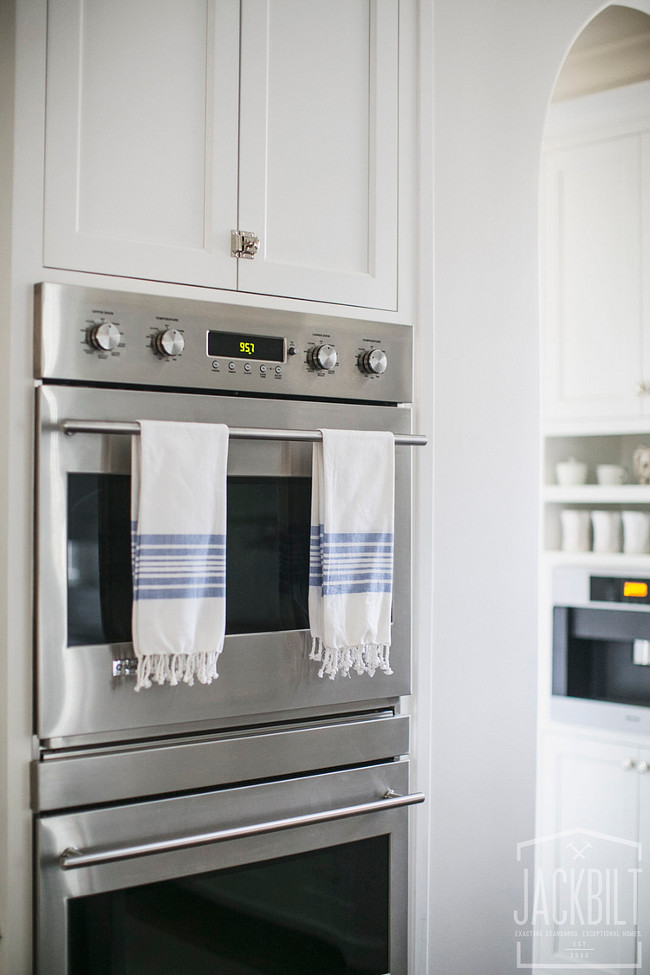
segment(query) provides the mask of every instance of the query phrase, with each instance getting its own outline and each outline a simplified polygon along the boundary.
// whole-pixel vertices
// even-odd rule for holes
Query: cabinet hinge
[[[250,232],[231,230],[231,256],[239,258],[250,259],[254,258],[260,246],[260,240],[258,236]]]

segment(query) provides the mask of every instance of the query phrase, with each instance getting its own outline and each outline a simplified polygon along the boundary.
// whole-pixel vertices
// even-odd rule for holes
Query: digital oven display
[[[240,359],[270,361],[281,363],[285,361],[285,338],[252,335],[246,333],[214,331],[207,331],[207,356],[212,357],[222,357],[232,359]]]

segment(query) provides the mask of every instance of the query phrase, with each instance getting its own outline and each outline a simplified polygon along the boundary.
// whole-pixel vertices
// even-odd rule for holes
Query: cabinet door
[[[170,0],[154,5],[149,0],[48,0],[47,107],[44,265],[135,277],[225,287],[236,287],[236,261],[230,257],[230,232],[236,225],[239,0]]]
[[[639,888],[639,913],[640,939],[642,950],[641,955],[643,962],[639,975],[650,975],[650,931],[648,927],[648,918],[650,918],[650,762],[650,750],[645,749],[641,751],[638,768],[644,773],[639,777],[640,793],[640,813],[639,836],[643,870]]]
[[[639,415],[641,408],[636,386],[642,380],[643,270],[641,254],[642,206],[640,137],[634,134],[562,149],[548,155],[545,162],[542,258],[543,266],[543,329],[548,353],[545,378],[546,410],[550,417],[606,417]]]
[[[639,786],[643,776],[638,775],[636,749],[605,742],[548,736],[543,744],[540,784],[540,822],[538,826],[536,879],[543,879],[549,916],[561,919],[552,937],[544,923],[536,928],[545,934],[535,938],[538,965],[573,968],[592,966],[618,973],[621,966],[633,967],[636,962],[636,941],[634,927],[639,861]],[[537,898],[538,919],[543,918]]]
[[[372,307],[395,308],[397,295],[397,142],[398,0],[242,0],[241,104],[239,229],[257,234],[262,242],[254,260],[239,259],[239,290],[251,292],[293,296]]]

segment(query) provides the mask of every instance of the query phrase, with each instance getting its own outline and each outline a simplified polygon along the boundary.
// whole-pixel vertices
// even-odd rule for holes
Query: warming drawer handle
[[[229,435],[232,439],[255,440],[311,442],[317,442],[322,440],[322,433],[318,430],[300,430],[247,427],[229,427]],[[68,419],[61,422],[60,429],[67,435],[79,433],[115,434],[136,436],[140,434],[140,425],[136,422],[131,422]],[[395,434],[395,444],[400,445],[423,446],[428,442],[427,436],[414,434]]]
[[[64,870],[97,866],[107,863],[153,854],[168,852],[235,839],[242,838],[371,813],[422,803],[426,797],[421,793],[402,795],[389,790],[381,799],[360,804],[243,826],[236,827],[178,838],[84,853],[75,848],[66,848],[59,857],[59,865]]]

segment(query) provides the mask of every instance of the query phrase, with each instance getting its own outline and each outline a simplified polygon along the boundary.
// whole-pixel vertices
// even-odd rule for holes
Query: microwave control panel
[[[637,609],[645,613],[650,612],[650,578],[645,571],[635,572],[634,567],[626,569],[594,568],[583,566],[558,566],[553,570],[552,593],[553,605],[575,608],[599,608],[611,610],[624,610]]]
[[[412,330],[410,326],[291,311],[280,311],[203,301],[46,283],[35,286],[35,375],[37,379],[113,385],[220,391],[241,394],[353,400],[382,403],[410,403],[412,399]]]

